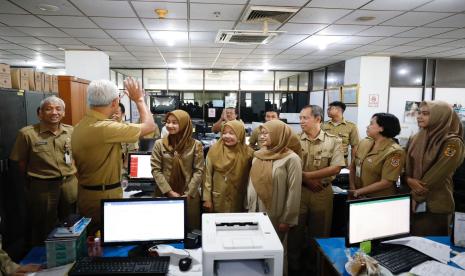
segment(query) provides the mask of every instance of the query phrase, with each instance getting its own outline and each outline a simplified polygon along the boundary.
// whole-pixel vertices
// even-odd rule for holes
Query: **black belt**
[[[64,181],[70,178],[75,175],[69,175],[67,176],[63,176],[52,178],[40,178],[32,176],[28,176],[32,179],[36,181]]]
[[[116,182],[118,183],[103,185],[80,185],[83,189],[95,191],[102,191],[111,190],[116,188],[121,187],[121,183],[120,182]]]

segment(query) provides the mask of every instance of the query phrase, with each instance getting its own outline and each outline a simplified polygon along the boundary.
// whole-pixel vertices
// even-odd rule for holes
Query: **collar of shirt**
[[[335,126],[337,126],[341,124],[347,124],[346,120],[343,118],[341,122],[336,123],[331,120],[329,120],[329,123]]]
[[[88,110],[86,115],[97,119],[98,120],[107,120],[110,118],[105,118],[107,117],[103,114],[97,111],[90,109]]]
[[[319,134],[313,139],[309,137],[308,136],[305,132],[302,132],[301,139],[302,140],[307,140],[312,142],[317,140],[324,141],[325,139],[325,132],[322,130],[320,130]]]
[[[379,152],[383,151],[392,143],[392,139],[390,138],[385,138],[381,143],[377,150],[375,151],[371,151],[371,149],[369,154],[375,154]],[[369,139],[371,140],[371,144],[370,149],[374,146],[374,139]]]
[[[39,133],[49,132],[55,135],[53,131],[44,124],[43,123],[39,123]],[[67,131],[60,122],[59,128],[59,132],[56,134],[57,136],[62,133]]]

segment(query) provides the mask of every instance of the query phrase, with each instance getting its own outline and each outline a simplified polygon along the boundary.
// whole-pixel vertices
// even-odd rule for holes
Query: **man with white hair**
[[[38,113],[40,123],[22,128],[18,134],[10,156],[10,160],[17,161],[20,169],[26,173],[26,188],[27,204],[30,215],[29,237],[32,246],[41,245],[56,224],[58,219],[63,220],[70,214],[76,212],[77,187],[76,168],[74,164],[71,145],[72,126],[60,123],[65,115],[65,104],[62,99],[55,96],[50,96],[41,101]]]
[[[85,116],[75,128],[72,138],[73,152],[78,172],[78,210],[82,216],[93,218],[87,232],[93,235],[100,227],[100,199],[122,198],[122,188],[120,182],[122,163],[121,143],[135,143],[141,137],[155,130],[155,124],[144,100],[144,92],[137,81],[130,78],[125,81],[126,94],[136,105],[140,116],[141,124],[127,124],[110,119],[119,108],[119,91],[115,84],[107,80],[97,80],[90,83],[87,90],[87,100],[89,108]]]

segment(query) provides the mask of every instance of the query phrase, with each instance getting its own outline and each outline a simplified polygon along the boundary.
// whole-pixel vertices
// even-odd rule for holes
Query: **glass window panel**
[[[307,72],[303,72],[299,74],[299,91],[308,91],[308,81],[309,73]]]
[[[121,73],[117,73],[117,85],[118,89],[124,89],[124,77]]]
[[[438,59],[436,62],[437,69],[436,72],[436,80],[435,87],[451,87],[460,88],[465,87],[465,60],[452,60],[450,59],[446,60],[442,59]]]
[[[294,75],[294,76],[289,77],[289,91],[297,91],[298,85],[298,75]]]
[[[241,82],[240,84],[241,90],[261,91],[264,90],[273,90],[274,74],[273,72],[257,71],[241,71]]]
[[[417,59],[395,58],[391,58],[390,77],[391,86],[396,87],[422,86],[423,81],[424,59]]]
[[[275,90],[278,91],[288,91],[288,84],[293,86],[293,89],[297,90],[297,76],[300,72],[293,72],[277,71],[275,75]],[[289,82],[293,82],[292,84]]]
[[[322,68],[312,72],[312,76],[313,84],[312,91],[325,89],[324,88],[325,80],[325,70],[326,69]]]
[[[194,90],[203,90],[203,70],[194,70],[174,69],[169,71],[169,86],[168,86],[170,90],[181,90],[185,89]]]
[[[204,116],[204,120],[208,122],[216,122],[220,117],[224,107],[237,107],[237,92],[229,92],[221,91],[217,92],[209,91],[204,93],[204,110],[205,108]],[[209,114],[209,109],[211,108],[215,110],[215,116],[210,118]]]
[[[181,95],[180,109],[184,110],[190,114],[191,118],[202,119],[203,117],[203,92],[191,91],[185,91],[180,93]]]
[[[225,70],[205,70],[205,90],[238,90],[239,86],[239,71]]]
[[[345,62],[338,62],[340,63],[333,64],[327,67],[327,88],[331,88],[341,86],[344,84],[344,78]]]
[[[114,70],[110,70],[110,81],[112,81],[115,85],[117,84],[116,81],[116,72]]]
[[[144,69],[144,88],[147,89],[155,89],[166,90],[167,88],[167,73],[165,69]]]
[[[241,92],[241,99],[240,103],[241,119],[246,123],[256,122],[260,122],[264,120],[265,112],[267,104],[266,98],[268,93],[264,92]],[[269,106],[272,103],[268,102]]]

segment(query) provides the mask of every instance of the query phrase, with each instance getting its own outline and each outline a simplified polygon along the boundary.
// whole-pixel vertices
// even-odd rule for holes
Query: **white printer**
[[[279,276],[283,275],[283,247],[271,222],[266,213],[218,213],[214,214],[202,214],[202,249],[203,275],[272,275]]]

